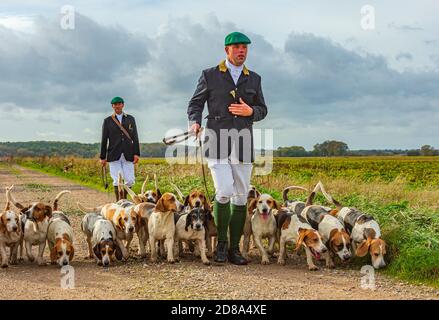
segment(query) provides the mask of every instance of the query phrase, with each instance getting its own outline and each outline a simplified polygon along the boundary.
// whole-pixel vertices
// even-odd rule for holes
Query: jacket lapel
[[[236,85],[235,84],[228,69],[226,65],[225,60],[222,60],[219,65],[219,69],[223,75],[223,76],[226,80],[230,82],[236,87],[237,87],[248,80],[249,74],[250,74],[248,69],[247,69],[245,65]]]

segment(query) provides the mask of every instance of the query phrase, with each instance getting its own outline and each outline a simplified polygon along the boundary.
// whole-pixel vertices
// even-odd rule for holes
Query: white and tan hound
[[[32,246],[37,245],[39,246],[37,261],[38,265],[45,266],[43,255],[46,244],[47,236],[47,231],[49,224],[49,220],[52,216],[52,212],[58,210],[58,201],[63,195],[71,192],[67,190],[63,190],[57,195],[54,201],[53,208],[49,205],[40,202],[36,202],[25,207],[14,199],[11,193],[8,193],[9,201],[13,203],[16,207],[20,209],[22,214],[20,220],[21,227],[23,232],[20,242],[20,260],[23,256],[23,243],[24,243],[28,260],[32,262],[36,260],[32,253]]]
[[[326,199],[335,205],[336,209],[330,212],[342,222],[349,233],[352,240],[353,252],[360,257],[370,254],[373,267],[377,269],[385,267],[386,265],[384,258],[386,251],[386,242],[381,237],[381,230],[377,221],[370,215],[368,215],[354,208],[346,207],[342,206],[339,202],[326,192],[321,182],[319,182],[321,190]]]
[[[19,245],[22,234],[20,223],[20,218],[19,214],[11,210],[10,206],[9,195],[10,189],[12,189],[12,185],[10,188],[6,187],[6,205],[3,211],[0,215],[0,243],[1,263],[1,267],[4,268],[8,267],[8,263],[12,265],[17,264],[18,260],[17,258],[18,250]],[[10,249],[10,256],[8,261],[7,251],[7,247],[11,248]]]
[[[251,234],[248,232],[248,228],[245,229],[243,244],[243,257],[248,259],[250,237],[252,233],[254,241],[260,252],[261,256],[261,264],[270,264],[268,254],[272,255],[274,251],[274,247],[276,240],[276,235],[277,229],[275,215],[276,212],[280,207],[276,201],[268,194],[262,194],[257,198],[252,200],[249,205],[248,210],[247,219],[251,219],[250,223],[251,227]],[[268,238],[269,242],[268,251],[266,251],[262,243],[263,238]]]
[[[174,264],[175,260],[173,252],[175,233],[175,229],[174,214],[183,210],[184,208],[183,204],[179,202],[174,194],[170,193],[165,193],[158,201],[148,221],[148,230],[151,254],[151,260],[153,263],[157,261],[157,257],[156,242],[162,240],[166,242],[167,250],[167,261]]]
[[[73,244],[74,239],[73,232],[70,222],[66,215],[59,211],[52,213],[52,217],[50,218],[47,233],[47,241],[49,246],[50,252],[50,259],[52,264],[58,263],[59,266],[69,265],[73,259],[75,250]]]
[[[326,254],[326,266],[332,269],[335,265],[333,260],[333,256],[338,256],[343,263],[347,261],[352,257],[351,248],[351,240],[349,235],[346,231],[343,224],[336,218],[330,214],[330,208],[311,204],[319,187],[318,183],[310,195],[307,200],[306,206],[301,213],[301,216],[306,219],[313,228],[319,231],[326,246],[329,250]]]
[[[279,247],[280,249],[278,260],[278,264],[285,265],[287,253],[286,248],[287,243],[291,243],[295,244],[295,251],[297,251],[303,246],[305,250],[308,267],[309,270],[314,271],[319,269],[313,262],[313,256],[316,260],[320,260],[322,254],[326,254],[328,250],[323,241],[321,235],[301,216],[291,211],[288,209],[281,209],[276,217],[277,221]]]
[[[113,260],[114,255],[118,260],[122,260],[123,258],[122,252],[116,241],[116,232],[112,223],[97,213],[87,213],[82,220],[81,227],[82,232],[86,235],[89,252],[88,258],[96,257],[98,265],[108,267]]]

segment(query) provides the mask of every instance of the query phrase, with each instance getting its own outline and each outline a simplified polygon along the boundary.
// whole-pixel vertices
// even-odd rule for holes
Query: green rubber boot
[[[247,260],[242,256],[239,249],[239,245],[241,237],[242,236],[246,218],[247,210],[247,205],[240,206],[232,204],[231,209],[231,217],[229,225],[230,237],[230,247],[228,257],[231,263],[239,265],[243,265],[247,264]]]
[[[213,207],[215,223],[217,228],[218,238],[218,242],[216,254],[214,260],[218,262],[222,263],[227,261],[228,242],[228,238],[227,233],[230,221],[231,211],[230,206],[230,202],[224,204],[220,203],[215,199]]]

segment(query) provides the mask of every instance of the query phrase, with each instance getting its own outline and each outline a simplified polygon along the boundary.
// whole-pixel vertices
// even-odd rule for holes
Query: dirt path
[[[258,253],[253,252],[253,262],[247,266],[219,265],[204,266],[200,260],[188,255],[182,256],[182,262],[172,265],[164,263],[153,265],[135,257],[124,263],[120,262],[106,270],[97,266],[94,261],[84,259],[87,253],[87,245],[84,237],[80,230],[81,216],[76,207],[76,201],[80,201],[88,207],[108,202],[113,196],[80,186],[62,178],[53,177],[16,166],[12,168],[0,166],[0,208],[4,207],[5,198],[4,187],[15,183],[15,196],[21,203],[28,203],[36,200],[51,201],[62,188],[71,190],[72,194],[65,196],[60,202],[60,207],[71,219],[75,232],[76,255],[72,264],[75,271],[75,289],[61,289],[60,284],[61,278],[60,269],[56,266],[39,267],[26,261],[18,265],[0,270],[0,299],[187,299],[439,299],[439,290],[428,287],[410,285],[376,274],[376,290],[362,289],[360,285],[362,275],[359,270],[345,269],[328,270],[322,265],[318,272],[308,272],[304,257],[290,257],[286,266],[278,266],[273,259],[272,264],[267,266],[260,265]],[[134,257],[137,250],[137,243],[135,240],[132,251]],[[46,251],[45,258],[49,261],[49,255]]]

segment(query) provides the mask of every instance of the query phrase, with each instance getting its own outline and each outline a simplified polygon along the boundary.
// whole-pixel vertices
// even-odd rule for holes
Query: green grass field
[[[260,191],[272,194],[276,199],[281,200],[281,190],[288,185],[299,185],[311,188],[320,180],[324,183],[326,190],[345,205],[353,206],[374,216],[382,226],[383,237],[389,244],[387,259],[390,263],[383,273],[416,283],[424,283],[439,287],[439,157],[359,157],[357,158],[283,158],[275,159],[273,171],[269,176],[254,176],[252,182]],[[133,189],[139,191],[145,177],[150,176],[148,187],[153,187],[152,174],[157,174],[161,191],[174,191],[169,183],[175,182],[185,194],[195,188],[204,189],[200,165],[170,165],[163,159],[148,159],[141,161],[137,167],[137,181]],[[99,190],[105,191],[102,185],[100,167],[97,160],[72,158],[23,158],[15,160],[18,164],[59,176],[65,177]],[[307,195],[303,193],[293,193],[289,196],[305,201]],[[356,258],[352,263],[354,267],[358,267],[369,260]],[[208,180],[209,192],[213,195],[213,184],[209,176]],[[73,167],[64,173],[63,166],[73,162]],[[319,196],[315,202],[325,204],[324,198]]]

